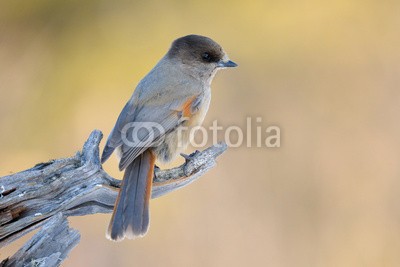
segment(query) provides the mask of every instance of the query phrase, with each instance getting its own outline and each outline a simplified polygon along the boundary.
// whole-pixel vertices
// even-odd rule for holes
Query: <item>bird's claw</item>
[[[186,163],[190,161],[199,153],[201,152],[198,150],[197,150],[192,153],[188,155],[183,153],[180,153],[181,156],[185,159]]]
[[[188,169],[188,162],[189,164],[198,153],[201,153],[197,150],[192,153],[188,155],[183,153],[180,153],[181,156],[185,159],[185,163],[183,167],[183,171],[185,176],[187,177],[191,175],[190,171]]]
[[[154,165],[154,177],[157,177],[157,175],[156,175],[161,169],[156,165]]]

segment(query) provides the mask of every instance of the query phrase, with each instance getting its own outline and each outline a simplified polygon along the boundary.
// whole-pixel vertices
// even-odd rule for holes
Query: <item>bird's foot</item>
[[[181,156],[185,159],[186,163],[187,163],[193,159],[198,153],[201,153],[199,152],[201,151],[197,150],[192,153],[188,155],[183,153],[180,153]]]
[[[190,163],[198,154],[202,153],[201,152],[197,150],[192,153],[188,155],[181,153],[180,155],[185,158],[185,164],[183,168],[184,173],[186,177],[190,176],[192,174],[192,170],[191,170],[193,166],[191,165],[193,164],[187,164]]]
[[[156,178],[157,177],[157,173],[161,171],[161,169],[156,165],[154,165],[154,177]]]

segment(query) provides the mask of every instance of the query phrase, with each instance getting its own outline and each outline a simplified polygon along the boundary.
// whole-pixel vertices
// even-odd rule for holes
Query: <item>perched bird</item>
[[[101,161],[104,163],[116,149],[120,157],[119,169],[125,171],[121,187],[114,209],[107,233],[109,239],[117,241],[126,238],[130,239],[145,235],[149,227],[149,200],[151,196],[151,192],[155,161],[169,162],[186,147],[189,141],[189,129],[202,123],[210,104],[211,95],[210,84],[218,69],[229,67],[236,67],[237,65],[229,59],[222,47],[210,38],[198,35],[188,35],[175,40],[167,53],[157,64],[138,84],[132,96],[121,112],[103,150]]]

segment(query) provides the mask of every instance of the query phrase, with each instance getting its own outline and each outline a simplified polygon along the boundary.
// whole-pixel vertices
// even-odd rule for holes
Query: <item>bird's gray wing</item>
[[[163,134],[157,131],[153,132],[149,135],[137,130],[145,128],[151,123],[159,125],[165,133],[174,129],[182,122],[182,118],[188,115],[184,112],[195,110],[200,105],[199,98],[202,92],[201,85],[194,86],[192,81],[187,79],[182,79],[182,74],[173,67],[165,68],[160,61],[138,85],[130,100],[123,109],[108,139],[102,155],[102,162],[106,161],[117,147],[121,148],[122,155],[120,163],[120,169],[123,169],[139,155],[161,138]],[[140,140],[130,140],[124,137],[131,137],[135,131],[139,133]]]
[[[133,101],[129,101],[124,107],[119,116],[115,125],[108,138],[104,149],[102,154],[101,161],[103,163],[108,159],[116,148],[122,145],[123,141],[121,137],[122,135],[122,130],[126,123],[134,120],[135,112],[135,105],[131,103]]]
[[[134,120],[132,124],[121,131],[124,140],[121,145],[121,149],[122,155],[119,166],[120,170],[124,169],[139,155],[149,148],[161,141],[165,134],[172,131],[191,116],[197,112],[201,97],[197,95],[186,95],[170,100],[168,104],[162,104],[162,101],[153,100],[152,104],[148,104],[136,109]]]

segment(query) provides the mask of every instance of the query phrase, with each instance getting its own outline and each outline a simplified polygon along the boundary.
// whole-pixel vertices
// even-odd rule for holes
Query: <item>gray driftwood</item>
[[[14,255],[2,261],[0,266],[58,266],[67,256],[70,250],[79,243],[80,237],[78,230],[69,228],[67,218],[69,216],[80,216],[98,213],[111,213],[118,193],[120,181],[109,176],[102,168],[99,157],[99,144],[102,138],[102,133],[96,129],[91,134],[85,144],[82,151],[70,158],[60,159],[38,164],[30,169],[0,178],[0,248],[9,244],[24,235],[40,227],[40,231]],[[156,170],[152,190],[152,199],[161,196],[187,185],[196,180],[216,164],[215,159],[227,149],[226,143],[220,143],[201,152],[196,152],[188,157],[183,165],[169,170]]]

